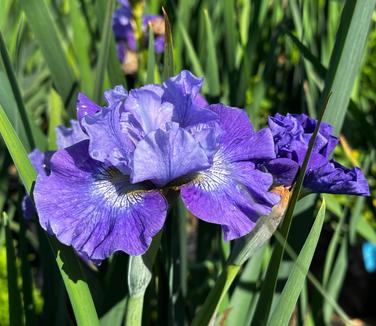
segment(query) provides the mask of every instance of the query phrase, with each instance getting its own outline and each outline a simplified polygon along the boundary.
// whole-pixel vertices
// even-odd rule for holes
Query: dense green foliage
[[[1,0],[0,21],[0,51],[0,150],[0,213],[6,212],[8,217],[0,218],[0,325],[8,325],[8,310],[26,325],[97,324],[116,326],[130,320],[135,298],[127,282],[135,276],[144,276],[143,303],[137,302],[145,325],[171,325],[206,324],[215,311],[214,323],[220,325],[286,325],[292,315],[297,325],[323,325],[337,318],[345,323],[352,317],[369,317],[365,313],[355,314],[341,305],[347,298],[341,293],[354,252],[359,254],[359,245],[366,241],[376,244],[376,128],[376,26],[375,0],[266,1],[258,0],[174,0],[131,1],[139,13],[161,14],[163,6],[170,20],[172,49],[160,55],[154,54],[152,32],[148,46],[138,53],[138,72],[133,75],[125,75],[116,55],[115,42],[111,32],[110,18],[117,1],[71,0]],[[262,248],[243,264],[238,258],[227,261],[235,245],[222,240],[220,228],[197,220],[179,204],[171,210],[165,228],[155,241],[146,259],[131,258],[119,252],[99,266],[81,261],[72,251],[46,236],[36,220],[24,221],[20,204],[26,191],[30,192],[35,175],[25,155],[35,146],[41,150],[56,149],[54,127],[74,117],[76,96],[80,90],[103,104],[103,90],[120,83],[129,89],[152,81],[159,82],[184,68],[205,78],[203,94],[210,103],[220,102],[245,109],[256,128],[265,126],[269,113],[305,113],[317,119],[325,106],[324,120],[334,125],[341,142],[335,153],[337,160],[349,166],[361,166],[367,175],[372,194],[370,198],[335,195],[309,195],[290,208],[288,222]],[[7,275],[5,262],[13,253],[5,249],[14,244],[16,275]],[[15,283],[22,305],[8,302],[8,281]],[[354,289],[354,295],[363,303],[362,294]],[[324,105],[330,93],[330,103]],[[366,273],[361,263],[358,269]],[[206,299],[205,308],[199,312]]]

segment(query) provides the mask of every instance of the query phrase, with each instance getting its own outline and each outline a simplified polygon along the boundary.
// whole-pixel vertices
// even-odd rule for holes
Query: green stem
[[[125,326],[138,326],[142,325],[142,316],[143,308],[144,294],[140,295],[134,296],[130,296],[127,302],[126,313]]]
[[[194,319],[192,323],[192,326],[208,325],[210,321],[215,314],[221,302],[235,278],[239,271],[241,266],[235,265],[227,265],[225,269],[223,270],[215,284],[214,288],[210,291],[209,295],[205,301],[199,312]]]

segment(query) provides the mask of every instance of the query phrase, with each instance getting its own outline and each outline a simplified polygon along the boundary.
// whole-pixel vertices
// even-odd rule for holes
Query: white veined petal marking
[[[139,184],[131,184],[130,181],[129,176],[123,174],[118,170],[114,168],[108,168],[104,169],[100,169],[94,176],[94,182],[91,191],[92,195],[104,203],[112,207],[125,208],[138,204],[143,200],[143,193],[148,190]]]
[[[219,188],[224,184],[228,182],[228,179],[231,175],[231,171],[228,167],[219,150],[215,155],[213,161],[213,165],[208,169],[202,172],[198,172],[192,182],[199,185],[203,189],[207,191],[214,191]]]

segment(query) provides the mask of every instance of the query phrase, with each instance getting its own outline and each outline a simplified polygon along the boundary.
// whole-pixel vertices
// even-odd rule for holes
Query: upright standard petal
[[[274,145],[270,140],[271,134],[267,132],[255,133],[248,119],[242,110],[221,105],[209,107],[219,115],[219,125],[222,130],[220,138],[220,146],[214,157],[212,166],[205,171],[197,172],[192,181],[180,187],[182,199],[189,211],[199,218],[208,222],[222,225],[225,239],[230,240],[243,236],[251,231],[260,216],[267,215],[271,212],[273,206],[278,203],[280,197],[274,193],[269,192],[273,180],[270,174],[259,171],[254,163],[250,161],[265,157],[275,157]]]
[[[138,182],[146,180],[150,180],[158,186],[163,186],[176,179],[187,175],[194,172],[202,170],[210,166],[209,160],[204,150],[187,131],[179,127],[178,123],[169,123],[165,131],[160,129],[150,133],[142,140],[138,143],[134,152],[133,165],[131,177],[132,182]]]
[[[51,172],[49,176],[38,176],[35,187],[34,196],[42,227],[55,236],[64,244],[73,246],[79,253],[95,261],[101,261],[116,251],[120,250],[132,255],[139,255],[145,252],[149,246],[153,237],[162,227],[164,223],[168,206],[165,199],[159,191],[149,189],[146,185],[129,183],[129,178],[113,168],[109,168],[88,156],[88,141],[84,141],[66,149],[57,151],[51,159]]]
[[[56,130],[56,142],[59,149],[65,148],[71,146],[76,143],[77,143],[88,138],[87,134],[84,133],[81,127],[81,126],[77,120],[70,120],[71,126],[70,128],[62,125],[57,127]]]
[[[184,70],[178,75],[167,80],[163,84],[164,90],[163,101],[169,102],[174,104],[173,121],[179,123],[182,128],[189,127],[201,123],[206,123],[212,121],[217,120],[216,114],[212,111],[206,108],[197,106],[197,103],[196,98],[200,91],[202,84],[202,79],[196,77],[188,71]]]
[[[127,98],[128,96],[128,92],[122,85],[118,85],[111,89],[107,90],[104,92],[104,96],[108,104],[108,107],[114,107],[118,105],[119,103],[123,103]]]
[[[263,129],[257,132],[254,132],[253,127],[246,113],[242,110],[238,108],[229,107],[222,104],[209,105],[209,109],[216,113],[219,119],[219,125],[223,132],[221,136],[220,144],[221,152],[223,152],[227,159],[231,161],[251,160],[268,159],[275,158],[274,143],[271,132],[267,129]]]
[[[123,130],[122,120],[123,106],[118,104],[115,108],[104,108],[99,112],[92,116],[87,116],[82,120],[82,124],[86,131],[89,137],[89,154],[94,159],[104,163],[108,166],[113,166],[125,173],[129,173],[130,169],[131,155],[135,147],[130,135]]]
[[[129,96],[125,102],[125,111],[132,113],[138,122],[143,131],[144,135],[149,133],[158,129],[166,129],[166,123],[171,121],[173,112],[173,104],[166,102],[162,103],[162,100],[158,93],[150,89],[142,88],[140,89],[136,89],[131,91]]]

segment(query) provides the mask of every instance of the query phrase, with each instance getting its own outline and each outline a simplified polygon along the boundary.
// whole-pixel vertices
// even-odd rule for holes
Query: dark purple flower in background
[[[131,6],[129,2],[124,0],[119,0],[120,7],[116,9],[113,15],[112,24],[113,31],[117,45],[117,51],[118,57],[121,63],[128,64],[128,67],[134,68],[137,64],[132,62],[138,58],[134,56],[138,49],[137,48],[136,34],[135,32],[136,28]],[[162,16],[158,15],[154,15],[144,14],[142,17],[142,33],[143,35],[140,44],[143,48],[147,44],[149,28],[149,24],[151,25],[155,36],[155,41],[154,45],[155,51],[158,55],[164,51],[164,20]],[[127,71],[130,73],[134,73],[133,69]]]
[[[221,225],[226,239],[231,240],[250,232],[260,216],[269,214],[281,197],[269,191],[272,184],[272,176],[257,169],[258,160],[275,159],[274,145],[271,132],[267,128],[256,133],[243,110],[222,105],[208,105],[199,94],[203,80],[196,77],[186,70],[159,85],[149,85],[126,92],[121,86],[106,92],[107,106],[100,107],[81,94],[77,106],[79,121],[73,125],[72,132],[80,125],[85,139],[54,153],[49,164],[50,174],[39,174],[35,187],[34,196],[41,226],[65,244],[73,246],[81,255],[96,261],[102,260],[118,250],[137,255],[144,253],[150,245],[153,236],[163,227],[168,208],[165,192],[180,189],[183,200],[189,210],[199,218],[209,222]],[[75,138],[64,129],[60,129],[71,140]]]
[[[322,121],[307,169],[303,185],[306,191],[310,192],[361,195],[369,195],[369,187],[366,179],[360,168],[349,169],[329,158],[338,142],[338,139],[332,135],[332,126]],[[310,118],[304,114],[295,115],[289,114],[285,115],[277,114],[269,118],[269,126],[273,135],[275,146],[276,159],[268,161],[265,165],[268,171],[273,175],[275,184],[281,184],[285,186],[291,186],[295,181],[299,168],[302,166],[306,152],[308,148],[308,144],[318,121]]]

